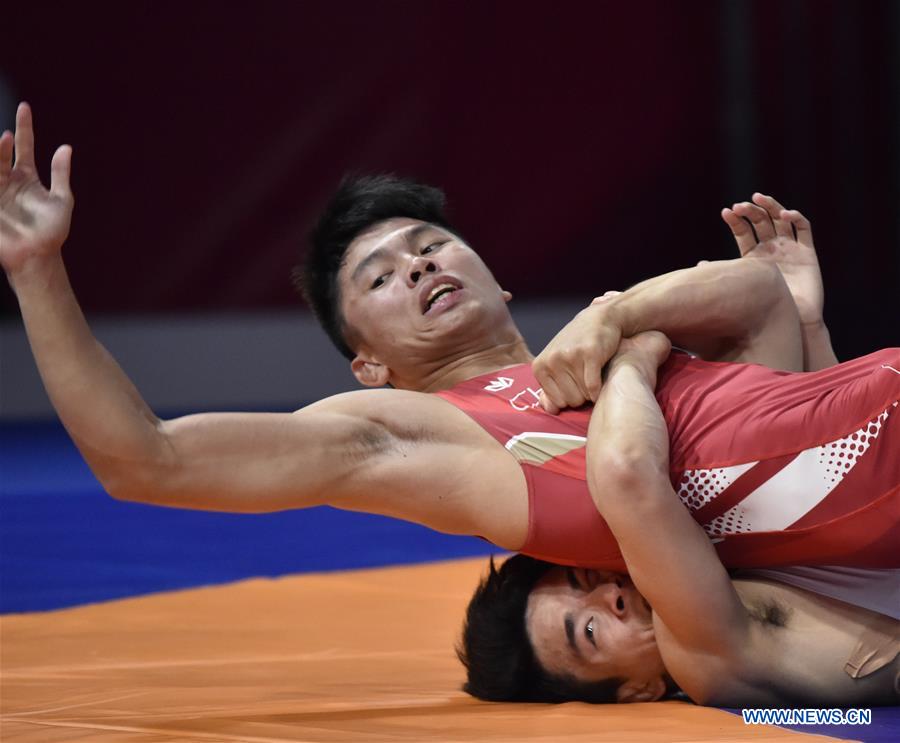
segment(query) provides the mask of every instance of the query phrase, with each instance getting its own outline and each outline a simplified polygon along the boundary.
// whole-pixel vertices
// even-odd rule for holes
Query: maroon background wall
[[[565,295],[584,297],[705,258],[728,257],[733,249],[717,211],[759,188],[812,217],[826,278],[828,320],[842,357],[900,342],[900,216],[900,4],[889,2],[566,2],[529,9],[521,2],[318,2],[22,3],[4,10],[0,71],[14,99],[28,99],[35,108],[39,156],[46,167],[55,144],[73,143],[77,209],[66,256],[77,292],[92,313],[143,313],[273,309],[297,305],[287,278],[318,210],[344,170],[391,170],[444,186],[461,229],[514,294],[530,298]],[[13,294],[2,286],[2,312],[15,315]],[[11,127],[11,108],[0,123]]]

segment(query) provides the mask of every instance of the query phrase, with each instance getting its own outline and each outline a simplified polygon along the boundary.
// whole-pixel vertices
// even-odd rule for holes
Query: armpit
[[[369,460],[373,457],[384,453],[396,447],[396,440],[386,427],[376,422],[367,421],[355,423],[352,436],[343,448],[342,454],[347,463],[361,463]]]

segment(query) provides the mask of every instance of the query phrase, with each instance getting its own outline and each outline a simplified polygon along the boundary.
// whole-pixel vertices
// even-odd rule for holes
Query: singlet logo
[[[529,386],[518,392],[511,398],[504,396],[512,407],[518,411],[523,412],[540,407],[540,398],[541,388],[535,389]],[[499,393],[509,390],[517,383],[514,378],[503,376],[499,376],[488,383],[483,389],[488,392]]]
[[[540,398],[541,388],[535,389],[528,387],[517,394],[513,398],[509,400],[510,405],[515,409],[521,412],[537,408],[540,406]]]
[[[514,378],[506,377],[501,376],[496,379],[491,381],[488,385],[484,387],[485,390],[491,392],[499,392],[510,388],[514,383]]]

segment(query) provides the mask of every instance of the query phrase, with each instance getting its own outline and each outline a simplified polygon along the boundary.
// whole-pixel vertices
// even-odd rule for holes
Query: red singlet
[[[817,372],[791,374],[752,364],[706,362],[675,352],[660,370],[656,395],[666,420],[670,439],[670,475],[674,489],[714,543],[726,568],[815,564],[900,568],[900,349],[888,349]],[[549,416],[538,404],[539,387],[527,363],[466,381],[438,395],[467,413],[515,456],[524,471],[529,490],[529,530],[522,553],[557,563],[622,571],[625,567],[615,539],[593,503],[585,479],[585,445],[591,406]]]

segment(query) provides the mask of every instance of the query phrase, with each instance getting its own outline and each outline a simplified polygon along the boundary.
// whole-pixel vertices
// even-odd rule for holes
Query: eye
[[[435,242],[430,244],[426,246],[421,250],[421,254],[427,254],[432,252],[440,247],[443,243],[439,242]]]
[[[383,274],[375,279],[370,288],[373,289],[377,288],[385,283],[386,277],[390,274]]]
[[[585,636],[591,644],[595,644],[594,637],[594,628],[593,624],[594,618],[592,615],[585,627]]]

